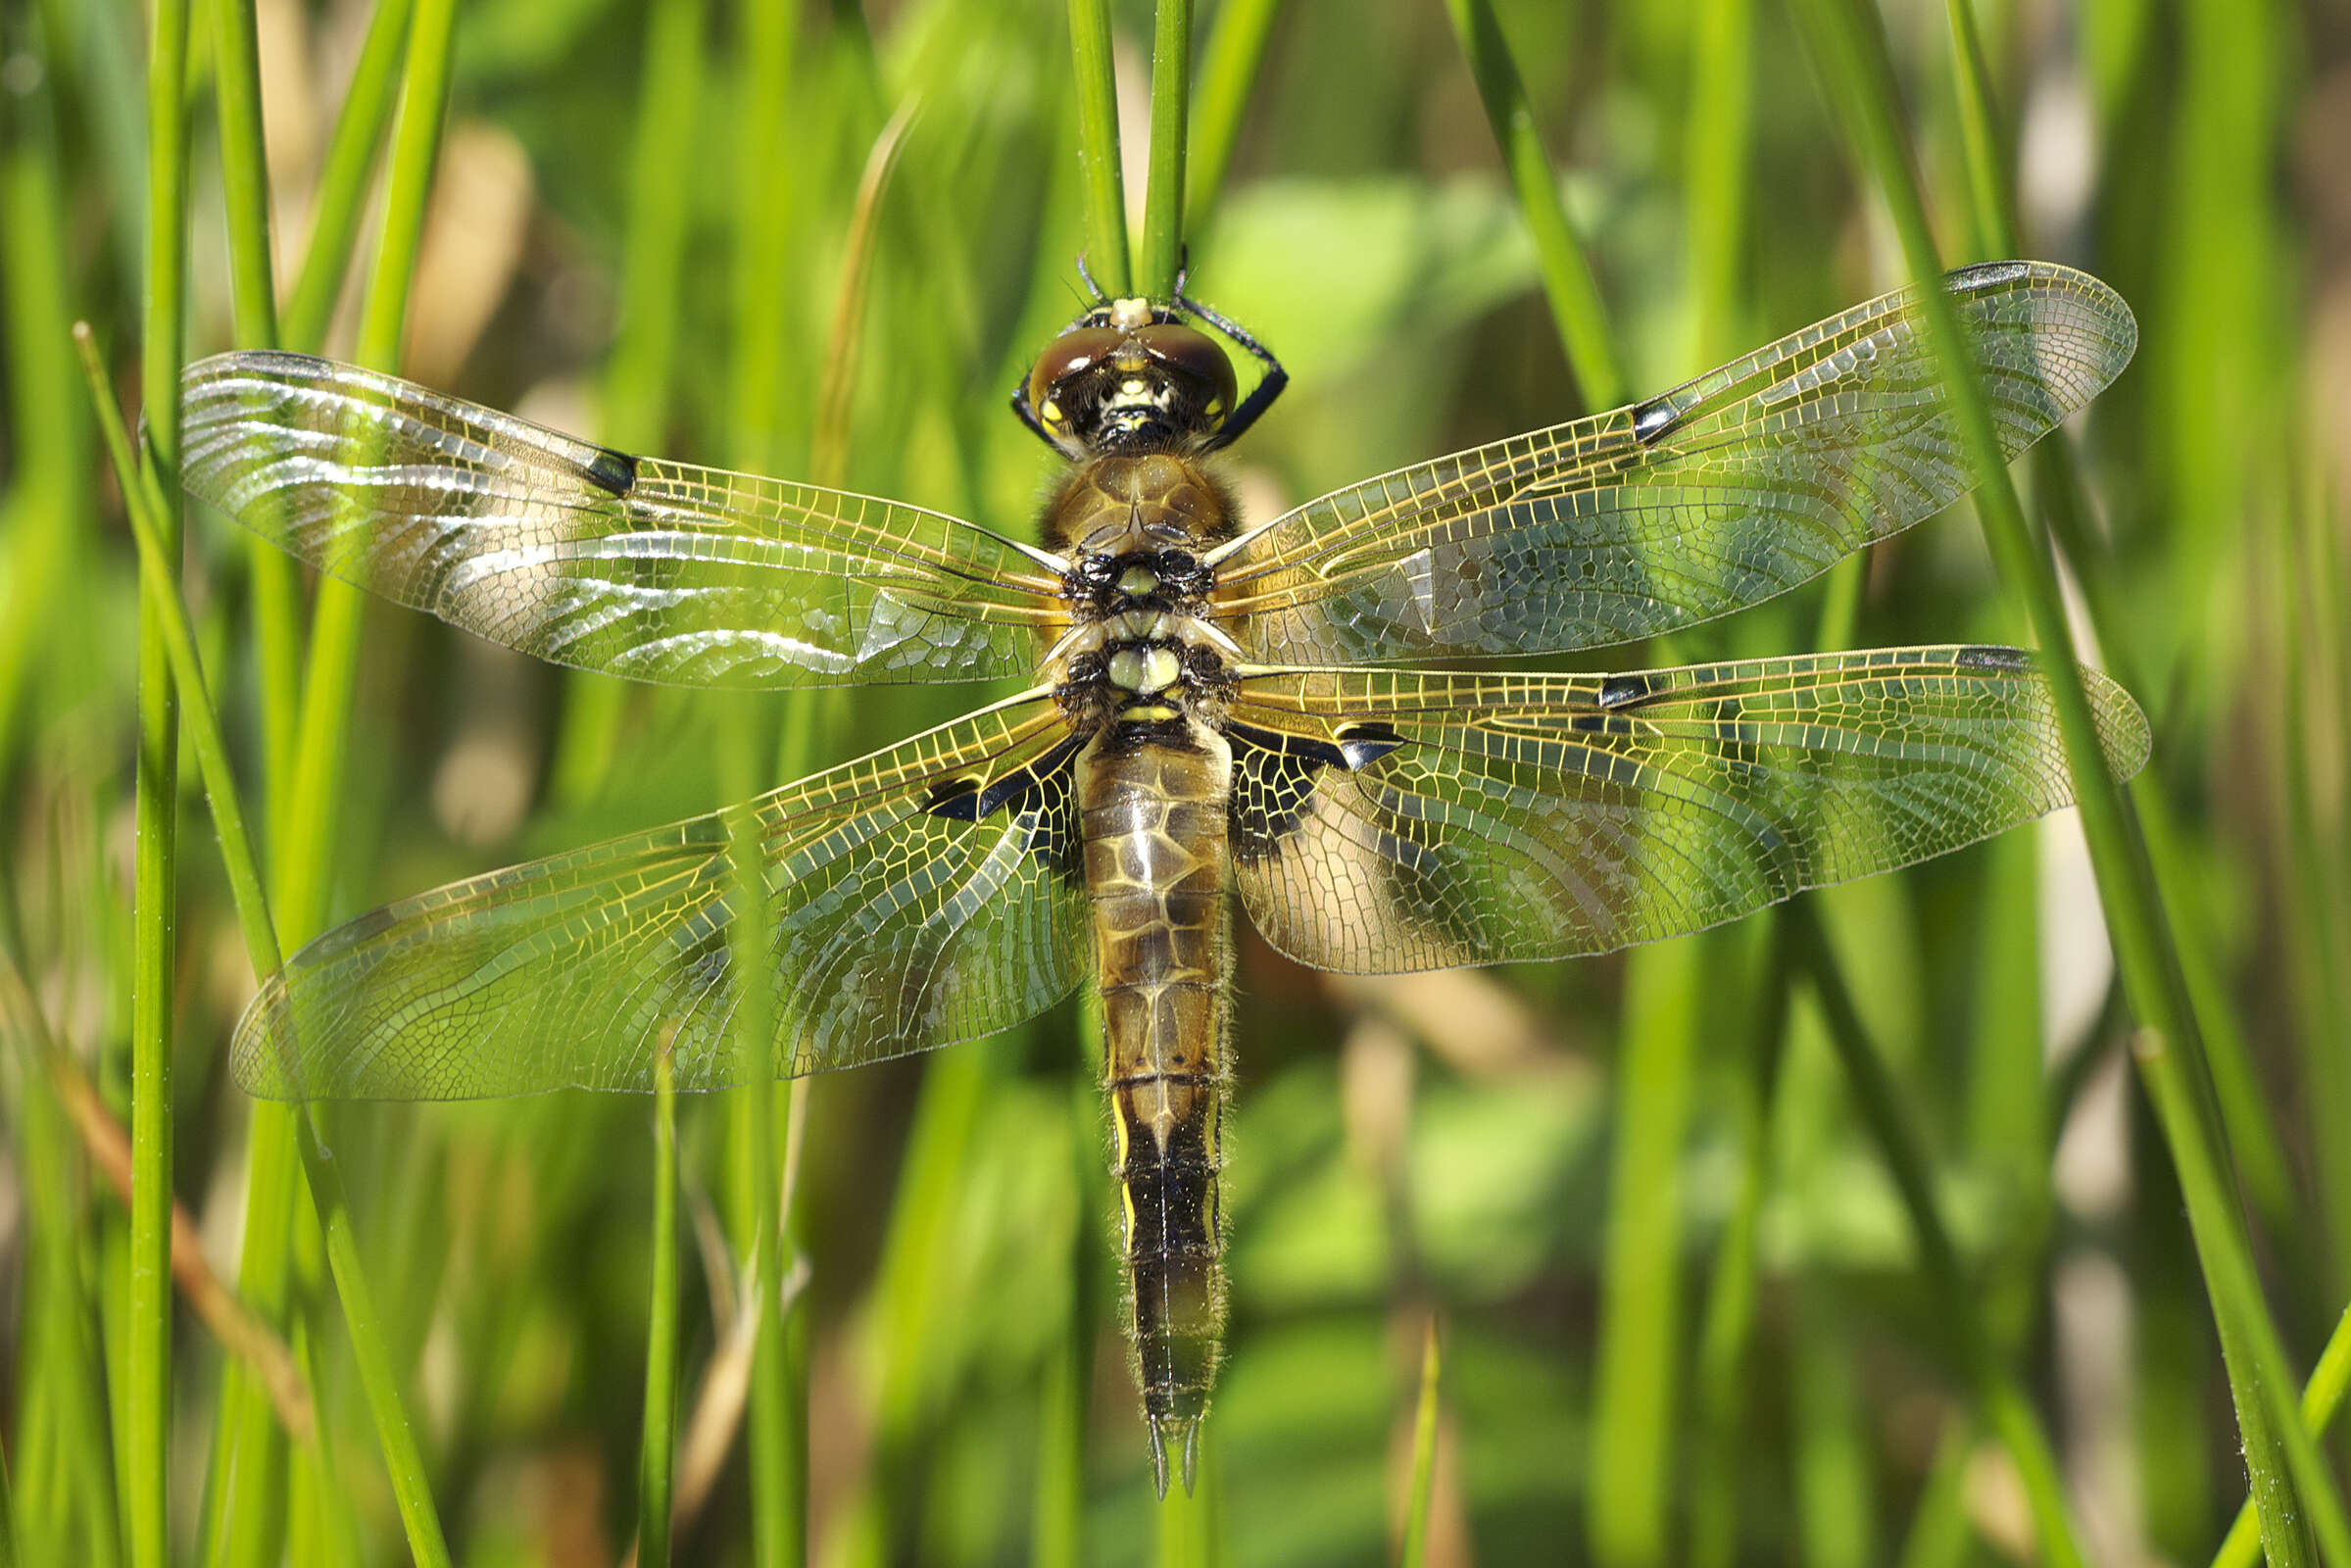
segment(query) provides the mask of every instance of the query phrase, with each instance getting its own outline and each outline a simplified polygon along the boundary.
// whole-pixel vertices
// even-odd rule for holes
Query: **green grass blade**
[[[1606,409],[1627,401],[1629,386],[1591,267],[1566,213],[1559,186],[1540,137],[1523,82],[1490,0],[1446,0],[1447,9],[1533,240],[1545,292],[1570,366],[1589,409]]]
[[[653,1213],[644,1410],[638,1475],[637,1562],[640,1568],[667,1568],[670,1558],[670,1523],[673,1500],[679,1283],[678,1279],[676,1106],[669,1054],[665,1049],[658,1058],[654,1118]]]
[[[324,156],[305,262],[281,320],[271,325],[259,289],[241,282],[239,333],[248,344],[284,340],[309,351],[319,348],[359,232],[363,204],[405,66],[412,0],[378,0]],[[285,1533],[286,1478],[282,1442],[262,1391],[238,1376],[224,1393],[216,1432],[210,1484],[220,1504],[209,1509],[205,1562],[254,1568],[277,1561]],[[239,1293],[270,1322],[282,1321],[297,1202],[297,1145],[292,1112],[282,1104],[254,1103],[247,1140],[246,1213],[239,1268]],[[295,691],[284,691],[274,642],[297,638],[295,608],[277,601],[278,586],[294,582],[293,563],[256,539],[256,627],[263,677],[264,781],[271,847],[278,857],[280,912],[287,910],[287,864],[294,857],[293,799],[301,762],[304,721],[297,666]],[[255,258],[269,255],[255,219],[267,210],[255,201],[243,220],[229,225],[242,278],[260,275]],[[222,134],[228,160],[262,175],[258,111],[249,128]],[[322,890],[315,912],[292,930],[298,938],[312,933],[323,920]],[[340,737],[320,737],[312,745],[340,744]],[[313,816],[312,833],[332,819]]]
[[[1098,1239],[1086,1205],[1080,1204],[1071,1228],[1065,1254],[1067,1316],[1061,1345],[1048,1354],[1042,1386],[1038,1473],[1031,1557],[1032,1568],[1079,1568],[1088,1561],[1085,1516],[1088,1452],[1087,1434],[1099,1311],[1095,1289]],[[1088,1192],[1102,1181],[1102,1164],[1094,1131],[1101,1113],[1101,1093],[1090,1072],[1070,1073],[1069,1130],[1070,1178],[1074,1191]],[[1076,1010],[1077,1062],[1089,1061],[1102,1037],[1100,997],[1090,989],[1082,993]]]
[[[1690,1559],[1694,1568],[1726,1568],[1736,1560],[1739,1424],[1745,1413],[1749,1348],[1754,1339],[1761,1218],[1774,1168],[1773,1111],[1786,1041],[1789,977],[1794,959],[1792,928],[1775,913],[1763,956],[1742,1070],[1737,1080],[1736,1117],[1739,1166],[1736,1192],[1701,1308],[1696,1363],[1698,1415]]]
[[[1435,1462],[1440,1411],[1441,1349],[1437,1319],[1432,1315],[1427,1326],[1416,1404],[1410,1489],[1398,1560],[1401,1568],[1421,1568],[1426,1559],[1434,1493]]]
[[[2302,1395],[2302,1416],[2314,1436],[2325,1436],[2341,1407],[2346,1391],[2351,1389],[2351,1309],[2339,1317]],[[2260,1527],[2253,1502],[2249,1499],[2240,1508],[2222,1546],[2213,1559],[2213,1568],[2252,1568],[2262,1557]]]
[[[91,441],[67,339],[58,325],[72,314],[65,202],[56,162],[58,149],[51,95],[37,85],[0,94],[0,332],[4,332],[12,472],[0,533],[7,541],[8,588],[0,609],[0,758],[12,757],[33,672],[75,575],[86,516],[82,491]],[[42,41],[37,30],[11,24],[0,25],[0,49],[17,58]]]
[[[305,1164],[355,1354],[413,1554],[428,1568],[446,1568],[450,1558],[398,1386],[389,1343],[363,1269],[352,1217],[337,1168],[319,1137],[315,1114],[298,1117]],[[204,780],[247,948],[256,974],[277,968],[280,955],[215,710],[207,693],[193,634],[176,592],[156,596],[159,634],[189,719],[190,735]],[[125,480],[126,509],[138,546],[144,582],[169,584],[171,560],[155,521],[161,511],[154,487],[128,480],[129,446],[105,388],[103,371],[85,329],[80,335],[93,396],[100,404],[101,425]]]
[[[214,0],[216,96],[236,340],[244,348],[279,347],[273,273],[269,176],[265,155],[258,50],[252,0]],[[300,698],[300,589],[297,565],[286,554],[256,535],[246,540],[262,714],[264,799],[277,801],[290,787]]]
[[[252,0],[215,0],[217,103],[236,338],[243,346],[269,348],[279,344],[256,29]],[[208,1477],[204,1561],[213,1564],[260,1565],[275,1559],[284,1536],[285,1439],[264,1389],[245,1367],[231,1362],[219,1399]],[[301,697],[301,619],[299,571],[292,558],[257,535],[245,539],[263,741],[262,799],[278,811],[291,794]],[[264,1134],[249,1140],[246,1245],[240,1262],[239,1291],[252,1309],[273,1328],[284,1327],[283,1234],[291,1206],[291,1139]],[[285,1113],[272,1106],[264,1119],[273,1121]]]
[[[737,151],[733,201],[732,312],[737,352],[730,356],[730,392],[725,429],[731,461],[746,471],[770,472],[777,470],[786,378],[787,276],[801,205],[793,156],[792,80],[798,33],[796,6],[754,6],[744,13],[746,69],[737,90],[742,107],[732,134]]]
[[[170,1233],[172,1165],[171,1068],[176,897],[177,714],[161,628],[162,600],[176,597],[176,572],[168,570],[163,585],[142,584],[131,1026],[131,1131],[133,1153],[124,1376],[123,1488],[130,1557],[136,1568],[164,1568],[171,1555],[168,1487],[171,1396]],[[167,563],[176,566],[178,543],[179,367],[185,311],[187,8],[183,0],[156,0],[151,27],[148,78],[148,230],[142,326],[141,388],[147,425],[147,474],[161,503],[156,520]]]
[[[1157,0],[1154,23],[1150,138],[1141,284],[1152,299],[1171,299],[1183,261],[1188,119],[1192,93],[1192,7],[1191,0]]]
[[[1799,9],[1814,53],[1865,165],[1887,203],[1913,277],[1921,283],[1923,313],[1943,365],[1955,416],[1981,479],[1976,508],[2009,591],[2020,595],[2051,673],[2051,687],[2116,957],[2134,1009],[2150,1026],[2140,1063],[2181,1184],[2218,1322],[2246,1458],[2264,1523],[2265,1545],[2280,1568],[2313,1560],[2312,1523],[2329,1533],[2330,1498],[2307,1495],[2309,1481],[2330,1494],[2291,1415],[2282,1430],[2266,1402],[2285,1375],[2284,1357],[2247,1251],[2209,1073],[2157,890],[2118,788],[2105,769],[2052,565],[2027,527],[1948,299],[1935,283],[1941,271],[1912,168],[1879,21],[1851,0],[1809,0]]]
[[[1685,194],[1696,364],[1715,364],[1739,352],[1744,339],[1739,329],[1748,240],[1748,191],[1752,178],[1752,0],[1704,0],[1694,13],[1690,43],[1693,54],[1686,133]]]
[[[1615,1082],[1614,1144],[1608,1176],[1609,1204],[1600,1279],[1601,1298],[1592,1407],[1593,1440],[1588,1483],[1587,1537],[1593,1559],[1603,1564],[1661,1564],[1667,1561],[1676,1472],[1673,1452],[1681,1386],[1681,1259],[1683,1141],[1688,1122],[1707,938],[1653,944],[1628,965]]]
[[[1930,1306],[1967,1382],[1982,1420],[1998,1436],[2018,1470],[2042,1561],[2064,1565],[2084,1564],[2052,1445],[2021,1385],[1996,1356],[1990,1336],[1977,1314],[1978,1296],[1943,1222],[1925,1149],[1900,1102],[1900,1095],[1836,965],[1828,960],[1829,947],[1813,904],[1799,900],[1780,916],[1792,926],[1854,1100],[1902,1199],[1918,1250]]]
[[[763,1568],[801,1562],[806,1550],[805,1476],[793,1438],[793,1391],[787,1373],[782,1316],[783,1240],[780,1229],[781,1152],[776,1111],[781,1031],[788,1022],[775,1017],[763,976],[770,961],[764,863],[756,815],[746,809],[733,813],[733,876],[739,907],[731,957],[738,984],[735,1014],[737,1049],[752,1060],[766,1059],[768,1068],[736,1093],[738,1169],[735,1187],[736,1247],[753,1278],[752,1309],[758,1313],[749,1396],[749,1445],[753,1561]],[[756,766],[755,722],[729,728],[728,794],[748,799]]]
[[[1069,20],[1078,113],[1080,170],[1084,204],[1087,265],[1096,281],[1114,298],[1128,296],[1132,289],[1108,0],[1069,0]]]
[[[393,113],[408,57],[408,34],[416,0],[378,0],[325,153],[315,200],[312,235],[301,270],[280,320],[285,342],[313,353],[322,344],[360,233],[370,175]]]
[[[1214,1421],[1202,1421],[1197,1435],[1197,1490],[1171,1485],[1166,1495],[1154,1504],[1155,1512],[1157,1568],[1210,1568],[1222,1560],[1219,1548],[1219,1468]]]
[[[2212,960],[2213,947],[2195,897],[2196,874],[2182,859],[2181,839],[2159,769],[2148,769],[2130,785],[2160,899],[2178,932],[2176,948],[2191,1014],[2202,1037],[2230,1148],[2249,1200],[2273,1234],[2288,1238],[2298,1230],[2293,1179],[2281,1152],[2285,1147],[2262,1095],[2248,1041]],[[2128,689],[2148,691],[2148,662],[2138,654],[2139,620],[2116,583],[2112,554],[2091,523],[2092,508],[2069,438],[2062,433],[2035,446],[2029,461],[2044,522],[2082,584],[2110,672]],[[1974,217],[1987,256],[2020,255],[2011,156],[1992,90],[1972,0],[1947,0],[1959,110]]]
[[[1189,178],[1185,201],[1185,223],[1195,237],[1206,233],[1224,190],[1243,121],[1262,64],[1268,38],[1278,12],[1279,0],[1227,0],[1217,8],[1199,71],[1190,140]]]
[[[1953,66],[1957,76],[1959,115],[1974,220],[1985,256],[2006,257],[2019,254],[2013,193],[2006,175],[2011,158],[1994,105],[1989,74],[1975,15],[1975,0],[1945,0],[1953,43]]]

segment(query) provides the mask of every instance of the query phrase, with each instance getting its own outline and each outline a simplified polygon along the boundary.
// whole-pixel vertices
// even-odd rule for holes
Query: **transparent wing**
[[[1899,291],[1824,321],[1645,403],[1439,459],[1326,495],[1274,521],[1220,573],[1218,612],[1238,641],[1263,662],[1301,664],[1562,652],[1650,636],[1727,613],[1795,587],[1844,557],[1939,510],[1974,484],[1913,290]],[[2004,448],[2013,457],[2104,388],[2131,357],[2136,323],[2119,295],[2085,273],[2040,263],[2002,263],[1961,270],[1945,279],[1985,384]]]
[[[1942,647],[1797,657],[1605,676],[1281,670],[1247,679],[1232,712],[1235,756],[1234,843],[1239,892],[1270,944],[1306,964],[1360,974],[1597,953],[1711,927],[1805,890],[1907,865],[2027,821],[2071,802],[2071,787],[2047,687],[2029,655],[2005,648]],[[2127,777],[2147,756],[2146,721],[2129,696],[2103,677],[2086,671],[2110,765]]]
[[[312,942],[269,978],[238,1026],[231,1060],[237,1083],[263,1098],[464,1099],[563,1089],[651,1090],[657,1051],[667,1038],[679,1090],[709,1090],[757,1078],[766,1063],[740,1061],[731,1022],[746,983],[731,951],[739,902],[726,813],[715,813],[455,883],[365,915]],[[911,1053],[1003,1030],[1047,1008],[1080,983],[1090,960],[1090,928],[1080,884],[1070,762],[1078,746],[1050,698],[1027,698],[988,710],[752,802],[770,935],[761,973],[794,1076]]]
[[[259,351],[208,358],[185,370],[184,482],[189,491],[318,568],[509,647],[563,664],[649,681],[751,688],[1026,676],[1059,584],[996,536],[939,513],[818,487],[626,456],[387,376],[308,356]]]

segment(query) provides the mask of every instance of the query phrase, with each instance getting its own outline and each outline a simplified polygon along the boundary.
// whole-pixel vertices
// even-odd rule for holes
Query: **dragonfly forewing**
[[[1914,290],[1898,291],[1819,323],[1647,402],[1403,468],[1307,503],[1261,529],[1224,571],[1217,606],[1241,645],[1265,662],[1314,664],[1568,652],[1664,633],[1731,612],[1796,587],[1851,553],[1935,514],[1974,484]],[[2051,264],[2008,262],[1961,270],[1946,279],[2008,454],[2019,454],[2108,384],[2133,354],[2137,326],[2123,300],[2094,277]]]
[[[508,647],[568,666],[669,684],[768,687],[1024,677],[1033,669],[1039,629],[1055,621],[1058,584],[1000,538],[944,514],[853,493],[621,454],[386,375],[301,355],[258,351],[208,358],[185,371],[184,484],[194,494],[318,568]]]

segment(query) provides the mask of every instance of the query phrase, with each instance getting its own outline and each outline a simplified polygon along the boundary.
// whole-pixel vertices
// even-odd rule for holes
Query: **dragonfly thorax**
[[[1203,702],[1220,702],[1234,681],[1227,662],[1240,655],[1232,640],[1200,615],[1213,583],[1212,573],[1186,550],[1146,548],[1082,554],[1066,578],[1073,625],[1049,656],[1056,692],[1074,720],[1090,725],[1165,723],[1198,711]]]

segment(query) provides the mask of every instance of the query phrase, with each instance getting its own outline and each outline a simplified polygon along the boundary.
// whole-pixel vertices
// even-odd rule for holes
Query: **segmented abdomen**
[[[1132,739],[1115,728],[1104,732],[1078,763],[1086,878],[1096,920],[1116,1175],[1121,1185],[1124,1214],[1123,1250],[1132,1296],[1131,1328],[1160,1491],[1165,1489],[1167,1447],[1178,1449],[1190,1488],[1195,1435],[1218,1365],[1223,1308],[1217,1174],[1221,1164],[1221,1102],[1226,1073],[1224,995],[1229,954],[1224,898],[1230,752],[1222,737],[1194,723],[1170,738]]]

